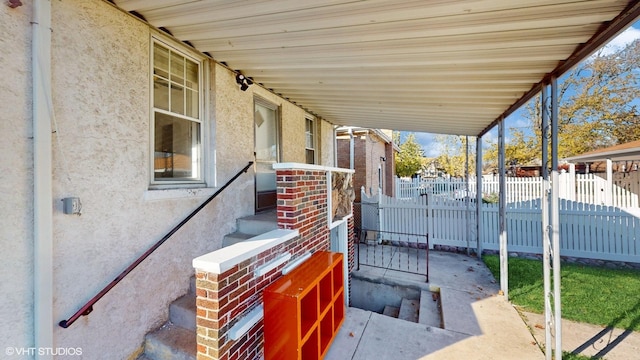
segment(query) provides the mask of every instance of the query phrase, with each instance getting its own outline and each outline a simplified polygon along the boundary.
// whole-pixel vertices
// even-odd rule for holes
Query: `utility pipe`
[[[33,4],[32,38],[32,76],[33,148],[33,168],[34,194],[33,198],[34,236],[34,305],[34,348],[54,348],[53,337],[53,238],[52,151],[51,105],[51,0],[35,0]],[[36,359],[54,359],[51,354],[42,354],[36,352]]]
[[[353,133],[352,128],[349,128],[348,132],[350,137],[350,166],[349,168],[353,170],[354,168],[354,154],[355,150],[354,137]]]

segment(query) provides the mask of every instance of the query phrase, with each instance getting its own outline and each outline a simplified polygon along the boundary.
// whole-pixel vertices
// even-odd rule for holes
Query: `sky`
[[[625,46],[636,39],[640,39],[640,21],[638,21],[625,30],[603,47],[602,51],[605,55]],[[436,134],[426,133],[414,133],[416,140],[423,148],[426,157],[437,157],[441,151],[439,145],[435,140]],[[509,128],[516,127],[525,127],[528,123],[523,117],[523,111],[516,111],[510,116],[506,118],[505,127],[506,136],[504,141],[509,142]],[[497,138],[497,126],[493,130],[484,135],[483,140],[483,146],[486,148],[488,144],[494,142]],[[403,138],[407,133],[402,132]]]

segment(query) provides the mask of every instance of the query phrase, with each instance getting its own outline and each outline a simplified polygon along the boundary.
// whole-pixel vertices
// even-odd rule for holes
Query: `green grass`
[[[562,360],[587,360],[596,359],[598,360],[602,358],[591,357],[577,354],[575,354],[568,352],[564,351],[566,352],[563,352]]]
[[[562,315],[563,319],[636,331],[640,331],[640,271],[604,268],[563,263],[561,267],[561,293]],[[543,273],[541,261],[516,258],[509,258],[509,297],[512,302],[526,311],[537,313],[544,313],[543,290]],[[482,258],[494,276],[499,282],[499,255],[487,255]]]

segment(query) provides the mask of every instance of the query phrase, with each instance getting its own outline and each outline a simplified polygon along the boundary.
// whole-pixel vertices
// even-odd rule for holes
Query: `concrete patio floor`
[[[329,360],[362,359],[392,359],[396,360],[435,359],[542,359],[544,356],[527,326],[513,306],[498,295],[499,287],[491,274],[484,264],[475,258],[460,254],[431,251],[429,258],[430,283],[425,285],[426,276],[417,275],[361,265],[360,270],[355,272],[353,276],[420,287],[440,290],[444,329],[401,320],[353,307],[348,307],[345,321],[325,359]]]
[[[366,360],[389,359],[400,360],[435,359],[544,359],[543,347],[545,338],[544,315],[519,312],[499,294],[499,286],[486,266],[475,257],[447,252],[431,251],[429,255],[429,274],[430,282],[426,284],[426,276],[363,265],[352,276],[369,280],[440,291],[444,329],[414,323],[352,307],[348,307],[345,321],[334,341],[325,359],[330,360]],[[640,359],[640,332],[635,332],[563,320],[563,350],[586,356],[598,356],[608,360]],[[386,263],[393,267],[398,258],[406,255],[387,246]],[[426,269],[425,264],[419,264],[419,269],[423,274]],[[426,255],[418,258],[426,259]]]

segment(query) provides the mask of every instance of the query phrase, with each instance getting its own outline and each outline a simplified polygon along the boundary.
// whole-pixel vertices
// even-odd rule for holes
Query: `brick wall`
[[[262,326],[261,322],[240,338],[234,341],[229,339],[228,333],[232,326],[238,321],[239,317],[261,303],[262,291],[267,286],[281,276],[282,265],[261,276],[254,276],[254,271],[261,266],[274,259],[277,255],[291,251],[296,248],[300,238],[296,237],[284,243],[265,251],[238,264],[220,274],[203,271],[196,269],[196,291],[197,359],[243,360],[259,358],[262,353]]]
[[[258,322],[246,333],[236,340],[230,340],[229,332],[238,321],[262,302],[262,290],[281,276],[281,270],[287,264],[282,264],[261,276],[254,276],[255,269],[273,260],[281,254],[290,252],[293,260],[309,251],[330,250],[330,231],[328,226],[327,171],[319,169],[295,169],[277,170],[278,224],[280,229],[297,230],[299,235],[243,260],[220,273],[196,269],[197,341],[197,358],[210,360],[257,359],[263,355],[263,336],[262,321]],[[349,217],[348,224],[349,272],[353,269],[355,261],[354,254],[353,217]]]
[[[276,171],[277,191],[277,207],[278,227],[284,229],[299,230],[301,240],[296,249],[298,253],[303,250],[329,250],[328,208],[327,185],[327,178],[326,171],[314,170],[280,170]]]

